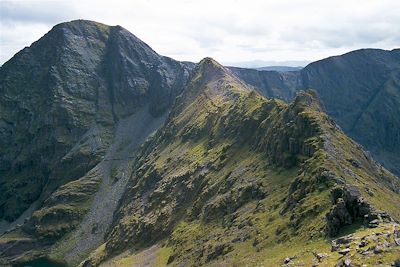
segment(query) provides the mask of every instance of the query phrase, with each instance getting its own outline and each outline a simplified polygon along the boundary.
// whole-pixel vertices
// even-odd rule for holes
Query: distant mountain
[[[359,145],[349,138],[327,114],[315,90],[298,91],[305,83],[318,85],[318,74],[326,70],[291,72],[261,71],[225,67],[208,57],[197,64],[177,61],[159,55],[139,39],[119,26],[111,26],[89,21],[78,20],[57,25],[41,39],[20,52],[0,68],[0,187],[2,194],[0,198],[0,266],[9,266],[98,266],[330,266],[396,264],[400,250],[400,179],[381,166]],[[283,100],[294,99],[289,103],[275,98],[269,99],[261,94],[279,95]],[[254,84],[263,85],[256,91]]]
[[[250,85],[254,86],[260,93],[267,97],[275,98],[287,101],[291,101],[296,95],[297,89],[298,91],[299,73],[296,71],[285,72],[271,71],[260,71],[255,69],[251,69],[232,67],[228,68],[235,73],[238,77]]]
[[[294,97],[296,91],[311,88],[317,91],[329,114],[342,127],[344,131],[361,144],[373,154],[375,158],[395,173],[400,174],[400,123],[400,85],[399,81],[400,73],[400,49],[390,51],[375,49],[362,49],[339,56],[332,57],[311,63],[298,72],[274,73],[261,71],[257,73],[250,69],[241,69],[235,73],[246,82],[258,88],[261,93],[268,97],[275,97],[289,101]]]
[[[301,71],[302,88],[313,88],[317,90],[327,109],[328,114],[332,116],[343,129],[347,133],[373,153],[374,157],[395,173],[400,174],[400,64],[400,49],[389,51],[374,49],[364,49],[348,53],[341,56],[333,57],[310,64]]]
[[[268,66],[281,66],[298,68],[299,67],[303,67],[310,63],[312,61],[274,61],[258,60],[255,60],[251,61],[231,62],[226,61],[222,63],[226,66],[231,66],[245,68],[253,68],[257,69],[258,68],[262,68]]]
[[[304,67],[299,67],[281,66],[268,66],[264,67],[260,67],[256,68],[257,70],[264,71],[274,71],[283,72],[298,71],[302,69]]]

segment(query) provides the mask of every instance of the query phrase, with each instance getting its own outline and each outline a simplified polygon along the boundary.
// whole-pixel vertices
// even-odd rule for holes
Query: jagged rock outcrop
[[[344,187],[343,188],[339,187],[332,190],[331,194],[331,198],[333,206],[327,215],[326,214],[327,224],[326,231],[329,236],[336,236],[342,227],[356,223],[357,221],[362,223],[368,227],[377,227],[378,223],[390,222],[393,220],[386,212],[378,211],[362,197],[358,189],[352,186]]]
[[[301,71],[302,88],[314,88],[319,94],[327,109],[327,113],[334,118],[344,131],[371,152],[377,160],[384,164],[387,168],[399,174],[400,159],[400,128],[395,126],[400,124],[400,82],[398,78],[400,71],[400,49],[388,51],[376,49],[362,49],[345,54],[341,56],[327,58],[310,64]]]
[[[355,143],[345,136],[339,127],[329,117],[324,116],[315,116],[315,125],[318,125],[318,131],[314,131],[319,138],[319,143],[323,152],[321,155],[315,148],[311,158],[303,167],[303,172],[291,183],[286,201],[281,213],[285,215],[288,211],[296,213],[301,208],[301,202],[317,191],[321,191],[325,188],[331,188],[330,195],[332,206],[326,216],[326,225],[325,230],[328,236],[336,236],[344,226],[360,223],[370,227],[376,227],[379,223],[392,221],[391,216],[386,212],[378,209],[391,209],[390,213],[396,217],[400,214],[393,207],[394,203],[385,204],[371,191],[380,190],[378,185],[384,185],[390,194],[398,198],[398,188],[400,184],[398,178],[388,172],[377,163]],[[324,112],[324,108],[315,98],[315,94],[306,94],[297,98],[294,102],[302,103],[303,107],[312,107],[320,112]],[[294,215],[291,220],[293,225],[297,227],[301,216]],[[389,193],[380,193],[381,197]],[[388,198],[384,200],[391,202]]]
[[[233,68],[238,77],[258,88],[259,92],[268,97],[277,97],[286,101],[292,101],[297,91],[312,88],[317,91],[329,114],[347,134],[362,145],[373,154],[374,158],[396,174],[400,174],[400,131],[398,126],[400,122],[400,83],[399,79],[400,67],[400,50],[396,49],[389,51],[377,49],[361,49],[338,56],[331,57],[311,63],[299,71],[288,72],[259,71],[251,69],[243,69]]]

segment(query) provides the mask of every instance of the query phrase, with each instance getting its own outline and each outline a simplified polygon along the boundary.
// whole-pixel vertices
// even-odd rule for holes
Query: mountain
[[[348,134],[372,153],[374,157],[395,173],[400,174],[400,126],[400,84],[400,49],[389,51],[374,49],[363,49],[337,57],[332,57],[309,65],[301,71],[302,88],[315,88],[326,106],[328,112],[344,130]]]
[[[227,69],[209,57],[196,64],[176,61],[159,55],[136,37],[119,26],[109,26],[94,22],[80,20],[57,25],[36,43],[20,52],[0,68],[1,174],[1,209],[0,266],[35,266],[251,266],[335,266],[361,265],[396,264],[400,250],[400,211],[400,180],[375,161],[326,114],[326,109],[315,91],[290,91],[291,102],[267,98],[237,76],[241,69]],[[294,77],[266,71],[268,84],[277,84],[272,93],[278,93],[280,76],[295,82]],[[260,79],[257,70],[251,74]]]
[[[257,70],[264,71],[274,71],[283,72],[298,71],[302,69],[304,67],[300,67],[284,66],[268,66],[264,67],[260,67],[256,68]]]
[[[254,69],[267,67],[272,66],[272,68],[278,67],[278,68],[282,67],[287,68],[300,68],[300,69],[310,63],[312,61],[270,61],[258,60],[255,60],[251,61],[241,61],[237,62],[227,61],[223,62],[225,66],[232,66],[246,68]]]
[[[241,79],[258,88],[261,93],[268,97],[277,97],[289,101],[293,99],[296,91],[311,88],[317,91],[326,108],[329,115],[333,117],[343,130],[347,134],[365,147],[379,161],[396,174],[400,174],[400,128],[396,126],[400,124],[400,86],[399,82],[400,64],[400,49],[388,51],[377,49],[361,49],[339,56],[332,57],[311,63],[298,72],[276,73],[261,71],[257,73],[250,69],[241,69],[235,72]],[[271,77],[275,77],[276,82],[270,82]]]
[[[97,209],[102,211],[103,220],[99,225],[103,234],[110,223],[124,184],[122,180],[112,186],[110,177],[115,159],[133,156],[136,148],[156,129],[163,123],[175,98],[181,91],[188,78],[191,64],[184,64],[159,55],[143,42],[120,26],[111,27],[95,22],[81,20],[57,25],[41,39],[21,51],[0,68],[0,155],[1,177],[0,216],[1,222],[0,233],[24,223],[28,232],[43,237],[57,239],[77,226],[90,207],[91,200],[100,198],[99,191],[103,197],[112,197],[114,202],[104,203],[99,201]]]
[[[294,99],[295,96],[298,89],[299,77],[299,73],[296,71],[285,72],[273,71],[262,70],[241,68],[233,67],[228,68],[235,73],[235,75],[250,85],[254,86],[260,93],[267,97],[280,99],[288,102]]]
[[[151,116],[160,117],[166,112],[182,88],[188,73],[184,65],[171,59],[160,56],[136,37],[121,27],[112,27],[92,22],[80,21],[57,25],[46,35],[30,47],[24,49],[1,67],[0,78],[0,162],[2,179],[0,189],[3,193],[0,198],[0,210],[1,218],[10,221],[15,219],[41,196],[47,197],[58,186],[81,177],[98,163],[104,155],[112,139],[113,130],[121,119],[138,112],[145,107]]]
[[[304,255],[299,260],[309,266],[315,256],[308,249],[316,246],[323,253],[328,253],[330,263],[340,261],[340,254],[329,252],[331,248],[324,240],[325,236],[335,236],[348,226],[359,228],[363,221],[367,225],[377,219],[390,224],[393,219],[400,220],[400,214],[397,208],[400,202],[399,186],[400,180],[378,165],[355,143],[348,138],[325,113],[314,92],[301,92],[289,106],[278,100],[267,100],[246,85],[230,72],[212,59],[206,58],[199,63],[188,86],[177,100],[165,124],[141,149],[133,166],[127,188],[115,216],[112,228],[103,244],[81,266],[96,266],[110,257],[123,253],[112,260],[117,267],[123,262],[140,258],[148,253],[159,260],[159,254],[164,254],[164,261],[174,266],[225,265],[253,265],[276,266],[283,262],[282,258],[270,254],[270,250],[280,253],[290,253],[279,248],[283,244],[289,244],[296,255]],[[399,247],[388,251],[386,256],[398,253]],[[378,257],[372,257],[368,260],[375,263]],[[150,247],[142,254],[136,252]]]

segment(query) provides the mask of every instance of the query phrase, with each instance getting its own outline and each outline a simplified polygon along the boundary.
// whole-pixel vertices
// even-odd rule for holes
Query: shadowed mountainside
[[[185,64],[160,56],[144,43],[120,26],[111,27],[98,23],[86,21],[76,21],[57,25],[41,39],[17,54],[0,68],[0,171],[2,179],[0,185],[0,210],[1,218],[11,222],[41,196],[45,198],[59,186],[81,177],[98,163],[112,140],[113,130],[120,119],[131,115],[146,106],[153,117],[158,117],[165,113],[183,87],[188,75]]]
[[[41,39],[17,54],[0,68],[0,189],[3,193],[0,197],[0,232],[24,232],[17,245],[7,242],[1,246],[2,255],[25,255],[32,258],[31,248],[46,248],[75,229],[74,235],[85,244],[79,245],[74,241],[79,253],[63,246],[63,256],[72,261],[84,255],[101,241],[112,220],[114,210],[122,193],[127,177],[115,181],[117,165],[122,167],[144,140],[163,123],[177,95],[181,93],[193,64],[181,63],[159,55],[143,42],[120,26],[110,26],[90,21],[79,20],[57,25]],[[97,221],[94,232],[92,224]]]

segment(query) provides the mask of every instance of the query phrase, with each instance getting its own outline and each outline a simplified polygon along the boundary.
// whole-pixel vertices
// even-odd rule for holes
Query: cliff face
[[[233,69],[240,78],[257,88],[264,95],[268,97],[280,98],[286,101],[291,101],[298,90],[313,89],[317,91],[329,114],[339,125],[344,131],[371,152],[375,158],[396,174],[400,174],[400,153],[400,135],[399,131],[400,115],[400,89],[399,79],[400,63],[400,50],[387,51],[376,49],[362,49],[339,56],[332,57],[311,63],[300,71],[292,72],[259,71],[247,69]]]
[[[114,128],[118,121],[136,112],[142,107],[147,106],[152,116],[158,117],[165,113],[181,90],[188,76],[188,72],[183,64],[157,54],[143,42],[121,27],[111,27],[90,21],[75,21],[57,25],[42,38],[31,46],[24,49],[1,67],[0,72],[0,166],[1,178],[0,189],[3,193],[0,197],[0,218],[11,222],[40,197],[45,198],[59,186],[82,176],[100,161],[112,139]]]
[[[366,49],[356,51],[340,56],[330,58],[310,64],[301,71],[302,88],[315,88],[326,106],[328,114],[332,116],[343,129],[348,134],[373,154],[377,160],[396,173],[400,173],[400,153],[400,128],[396,126],[400,124],[400,85],[399,81],[400,69],[400,50],[387,51],[383,50]]]
[[[261,94],[267,97],[280,99],[288,102],[292,100],[296,95],[296,90],[298,86],[300,76],[299,75],[299,71],[275,71],[263,70],[249,69],[233,67],[228,68],[236,74],[239,78],[243,80],[250,85],[254,86]]]

